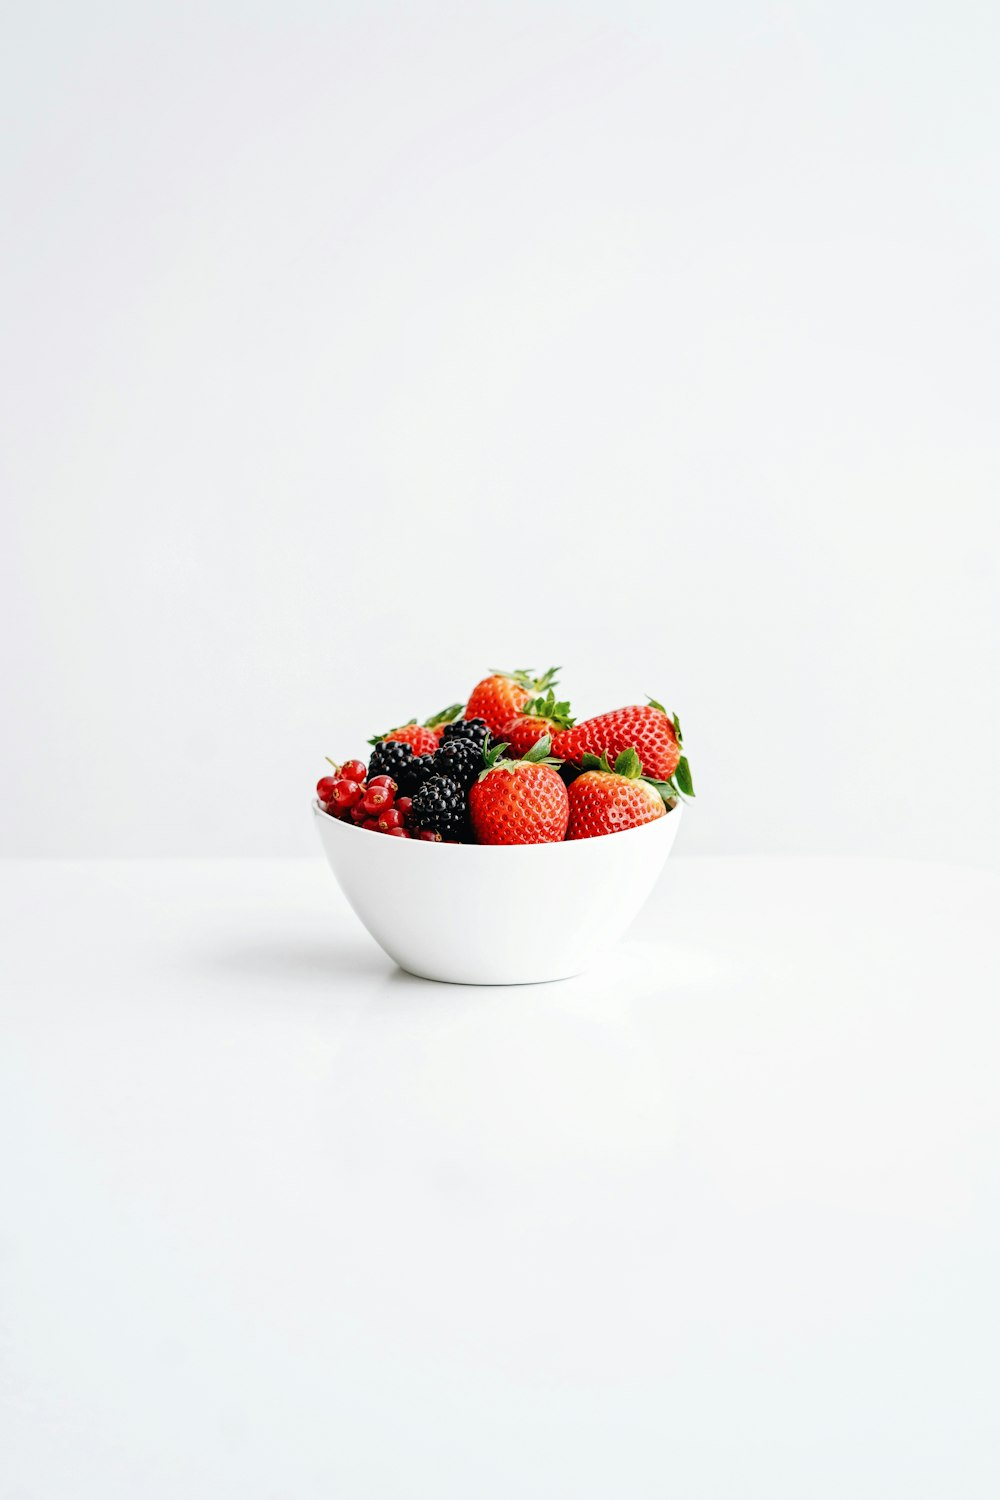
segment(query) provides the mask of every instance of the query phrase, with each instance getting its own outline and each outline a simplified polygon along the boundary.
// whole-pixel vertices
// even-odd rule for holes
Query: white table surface
[[[1,867],[4,936],[0,1092],[0,1493],[4,1500],[382,1500],[711,1500],[993,1500],[1000,1493],[997,930],[1000,884],[984,871],[885,862],[675,860],[615,963],[583,980],[503,991],[432,985],[397,972],[357,926],[320,861],[10,864]]]

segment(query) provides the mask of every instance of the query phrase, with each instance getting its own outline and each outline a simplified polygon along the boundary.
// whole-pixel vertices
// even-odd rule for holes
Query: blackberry
[[[466,831],[467,811],[466,796],[460,785],[448,776],[433,774],[414,794],[410,811],[411,827],[436,833],[444,840],[460,840]]]
[[[368,779],[381,775],[387,775],[396,781],[400,795],[411,796],[433,772],[433,765],[426,764],[432,760],[432,755],[417,756],[411,746],[401,741],[379,741],[372,750],[368,768]]]
[[[483,748],[467,738],[444,741],[433,755],[434,773],[446,776],[458,783],[465,793],[469,790],[484,767]]]
[[[441,743],[464,740],[475,744],[481,752],[489,735],[489,730],[485,720],[479,718],[456,720],[446,726],[442,733]]]
[[[414,755],[414,762],[408,771],[410,785],[405,794],[412,796],[418,788],[425,784],[430,777],[436,773],[435,760],[436,752],[422,755]]]

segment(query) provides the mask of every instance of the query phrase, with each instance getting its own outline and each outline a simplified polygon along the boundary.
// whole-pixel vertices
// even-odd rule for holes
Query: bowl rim
[[[672,814],[681,815],[683,804],[678,800],[672,808],[667,808],[664,816],[632,829],[620,830],[613,834],[598,835],[585,839],[503,845],[454,844],[412,839],[392,838],[386,835],[380,836],[383,843],[399,847],[418,846],[448,848],[450,857],[458,855],[493,856],[499,853],[511,854],[528,850],[538,852],[601,844],[608,838],[635,838],[639,836],[649,836],[650,830],[663,830]],[[325,812],[318,799],[312,798],[313,815],[325,825],[356,834],[371,833],[349,820],[345,821],[332,817]]]

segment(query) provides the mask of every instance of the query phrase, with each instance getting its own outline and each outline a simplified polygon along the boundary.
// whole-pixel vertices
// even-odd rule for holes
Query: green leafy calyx
[[[561,669],[557,667],[552,667],[538,677],[529,669],[517,669],[510,671],[490,668],[490,674],[512,680],[533,693],[544,693],[554,686],[557,679],[556,675]]]
[[[464,710],[464,704],[458,703],[449,706],[428,718],[424,723],[424,727],[433,729],[443,724],[450,723],[458,717]]]
[[[550,735],[544,735],[522,756],[522,763],[549,764],[562,764],[559,760],[551,756],[552,739]]]
[[[632,747],[621,751],[615,760],[614,773],[630,779],[641,779],[643,775],[643,766],[636,749]]]
[[[411,718],[404,723],[393,727],[384,733],[376,735],[368,739],[367,743],[373,746],[378,744],[386,739],[389,734],[395,732],[396,728],[408,727],[417,723],[416,718]]]
[[[557,767],[562,764],[561,760],[550,755],[551,745],[551,736],[543,735],[520,760],[505,758],[504,753],[509,747],[509,742],[493,742],[488,739],[483,751],[484,767],[478,778],[480,782],[493,771],[499,770],[513,771],[526,764],[543,765]]]
[[[632,747],[619,753],[613,766],[609,762],[607,750],[599,757],[591,753],[585,753],[582,759],[583,770],[599,771],[608,774],[614,774],[630,780],[647,779],[643,775],[643,766],[636,749]]]
[[[499,764],[504,752],[509,746],[509,742],[494,742],[488,735],[483,748],[483,770],[480,774],[480,779],[490,770],[495,768]]]
[[[547,694],[538,696],[527,701],[520,710],[521,716],[543,718],[552,724],[555,729],[566,729],[572,727],[575,722],[568,701],[556,701],[554,691],[550,688]]]
[[[668,783],[674,795],[693,799],[695,795],[690,767],[687,757],[682,755],[674,772]]]

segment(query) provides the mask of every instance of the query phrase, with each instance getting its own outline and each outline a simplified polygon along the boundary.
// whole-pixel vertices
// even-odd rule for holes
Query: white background
[[[690,852],[850,851],[990,862],[997,844],[995,649],[998,347],[997,9],[985,4],[374,3],[6,5],[0,59],[2,207],[2,448],[3,853],[312,853],[306,803],[325,754],[347,755],[370,733],[463,696],[488,666],[565,664],[563,682],[582,714],[654,694],[681,711],[700,796],[682,841]]]

